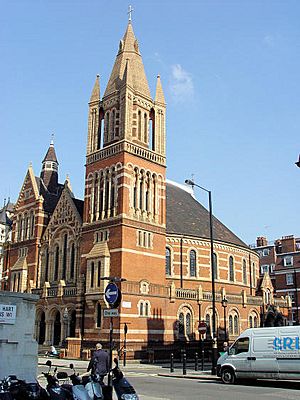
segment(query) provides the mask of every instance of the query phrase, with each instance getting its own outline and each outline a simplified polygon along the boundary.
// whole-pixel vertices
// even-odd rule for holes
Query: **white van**
[[[224,383],[234,383],[238,378],[261,379],[300,379],[300,326],[286,326],[282,327],[258,328],[253,328],[245,330],[226,352],[217,360],[217,375],[220,376]]]

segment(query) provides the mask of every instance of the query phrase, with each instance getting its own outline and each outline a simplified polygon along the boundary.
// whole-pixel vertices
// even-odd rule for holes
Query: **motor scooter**
[[[72,383],[72,385],[67,385],[65,384],[61,386],[65,388],[70,391],[71,391],[74,400],[90,400],[90,398],[81,378],[78,373],[76,373],[75,369],[73,364],[70,364],[70,369],[74,370],[73,371],[73,374],[69,376],[70,379]]]
[[[46,391],[37,381],[33,382],[26,382],[25,380],[19,379],[14,375],[9,375],[10,382],[9,389],[10,393],[11,393],[14,400],[29,400],[33,399],[38,400],[46,400],[50,398]]]
[[[115,367],[112,370],[112,384],[118,399],[119,400],[139,400],[138,396],[134,388],[124,376],[122,372],[119,367],[118,359],[114,358]]]
[[[13,397],[12,393],[10,391],[11,382],[10,377],[5,377],[1,380],[0,381],[0,399],[3,400],[14,400]]]
[[[90,374],[92,375],[82,377],[82,381],[84,385],[86,391],[89,397],[87,398],[90,400],[100,400],[104,399],[102,388],[102,387],[97,377],[98,376],[94,374]]]
[[[46,389],[48,393],[51,400],[73,400],[73,398],[72,393],[71,393],[66,389],[59,385],[59,379],[64,379],[68,378],[68,374],[65,372],[58,372],[57,374],[57,368],[55,368],[53,373],[51,375],[51,370],[52,364],[50,360],[47,360],[46,364],[49,368],[47,373],[43,372],[43,374],[47,380],[47,384]]]

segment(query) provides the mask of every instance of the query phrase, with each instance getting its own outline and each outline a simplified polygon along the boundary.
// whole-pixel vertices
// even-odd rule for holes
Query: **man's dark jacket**
[[[109,356],[107,352],[101,349],[99,349],[94,352],[88,366],[88,372],[90,369],[94,373],[96,373],[103,376],[107,374],[109,371]]]

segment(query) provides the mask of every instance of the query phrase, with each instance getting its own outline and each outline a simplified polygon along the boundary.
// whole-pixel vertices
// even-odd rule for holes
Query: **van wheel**
[[[228,384],[234,384],[236,379],[234,372],[231,368],[224,368],[221,373],[221,379],[223,383]]]

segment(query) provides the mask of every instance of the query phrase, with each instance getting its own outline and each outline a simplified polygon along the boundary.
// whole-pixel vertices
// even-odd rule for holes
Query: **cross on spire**
[[[132,15],[133,9],[131,5],[129,5],[128,10],[128,19],[130,23],[132,19]]]

